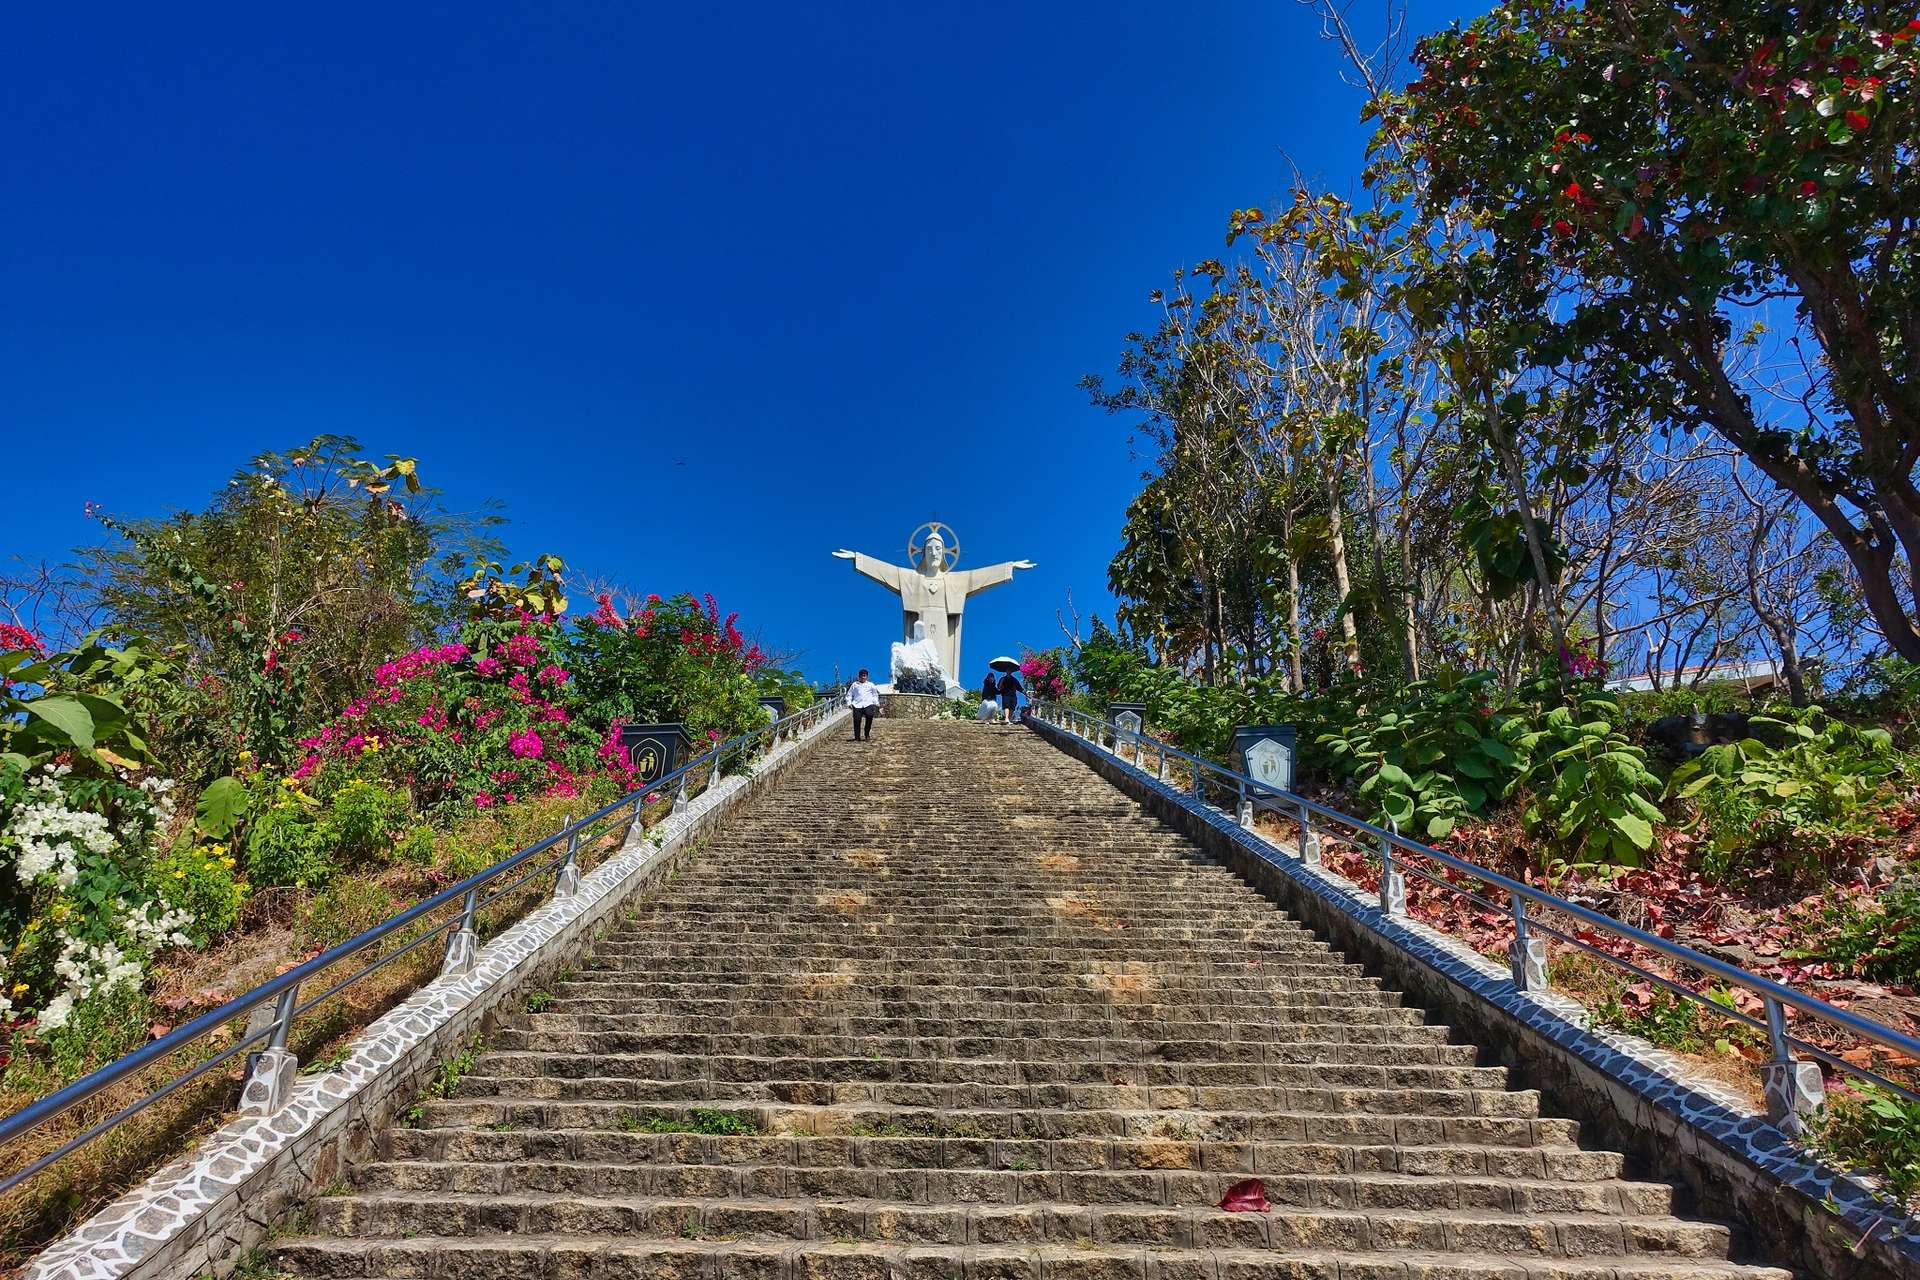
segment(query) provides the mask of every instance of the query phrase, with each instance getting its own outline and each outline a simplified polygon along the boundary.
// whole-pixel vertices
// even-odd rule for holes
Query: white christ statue
[[[902,642],[913,642],[916,622],[925,622],[924,636],[938,648],[947,675],[963,684],[965,679],[959,664],[963,612],[969,597],[1012,580],[1016,570],[1035,568],[1031,560],[1018,560],[966,571],[955,570],[960,548],[949,527],[931,522],[916,530],[907,547],[908,566],[901,566],[849,550],[835,550],[835,557],[852,560],[856,571],[898,594],[902,605]]]

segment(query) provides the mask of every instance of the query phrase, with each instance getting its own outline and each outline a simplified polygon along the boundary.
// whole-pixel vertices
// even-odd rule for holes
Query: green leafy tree
[[[1920,204],[1916,96],[1920,26],[1911,9],[1854,0],[1818,8],[1715,0],[1702,4],[1579,5],[1553,0],[1504,8],[1420,43],[1421,77],[1382,103],[1384,142],[1407,150],[1427,179],[1419,190],[1429,216],[1452,218],[1477,237],[1477,298],[1522,296],[1533,318],[1492,336],[1496,367],[1583,365],[1583,386],[1616,415],[1652,414],[1678,427],[1714,430],[1818,518],[1850,560],[1872,618],[1896,653],[1920,659],[1913,576],[1920,570],[1920,361],[1920,257],[1913,245]],[[1771,386],[1752,370],[1756,342],[1780,302],[1791,307],[1798,382]]]

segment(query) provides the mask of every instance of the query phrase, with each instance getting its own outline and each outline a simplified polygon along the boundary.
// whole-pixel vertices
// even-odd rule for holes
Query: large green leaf
[[[214,837],[224,837],[232,833],[247,810],[249,799],[245,786],[232,776],[222,776],[209,784],[202,792],[196,808],[196,826],[201,832]]]
[[[1653,842],[1653,829],[1649,822],[1636,814],[1625,811],[1608,815],[1610,824],[1631,842],[1635,848],[1643,851],[1649,849]]]
[[[95,722],[91,711],[79,698],[71,695],[52,695],[25,702],[23,707],[32,724],[33,735],[55,747],[68,746],[90,751],[94,744]]]

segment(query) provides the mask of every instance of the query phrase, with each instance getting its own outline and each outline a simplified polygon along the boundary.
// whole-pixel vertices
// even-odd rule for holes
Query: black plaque
[[[1121,734],[1135,738],[1144,732],[1146,720],[1147,706],[1144,702],[1110,702],[1107,707],[1107,720],[1116,726]]]
[[[777,695],[765,695],[758,698],[759,705],[768,712],[768,718],[770,722],[776,722],[784,718],[788,712],[785,698]]]
[[[669,774],[679,767],[693,743],[682,723],[629,724],[621,727],[621,741],[628,748],[629,760],[641,782],[651,783]]]
[[[1234,763],[1240,772],[1279,791],[1291,792],[1294,785],[1297,729],[1292,723],[1255,726],[1237,726],[1234,733],[1233,750]]]

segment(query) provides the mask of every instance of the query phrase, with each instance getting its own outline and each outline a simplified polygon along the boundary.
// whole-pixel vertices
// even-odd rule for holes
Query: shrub
[[[1920,985],[1920,874],[1910,874],[1889,885],[1877,901],[1864,901],[1859,897],[1844,897],[1825,906],[1820,921],[1824,934],[1808,948],[1792,953],[1798,958],[1817,959],[1840,964],[1862,977],[1905,985]]]
[[[203,946],[233,927],[248,893],[247,886],[235,876],[235,861],[225,844],[194,844],[176,848],[164,856],[156,866],[156,879],[162,895],[170,905],[192,916],[193,922],[186,930],[196,946]]]
[[[1747,862],[1759,850],[1772,849],[1804,865],[1818,868],[1838,837],[1874,832],[1879,824],[1877,811],[1890,799],[1890,782],[1898,767],[1890,735],[1884,730],[1854,728],[1814,707],[1804,712],[1752,717],[1753,738],[1712,747],[1675,769],[1667,784],[1668,796],[1692,802],[1705,827],[1715,870],[1728,870]]]
[[[1654,824],[1665,820],[1654,801],[1660,793],[1660,781],[1649,768],[1645,750],[1630,743],[1617,727],[1620,717],[1617,699],[1590,691],[1581,696],[1576,707],[1556,706],[1546,713],[1542,728],[1520,736],[1516,747],[1532,760],[1522,781],[1534,795],[1523,816],[1530,829],[1549,838],[1560,858],[1575,864],[1640,865],[1653,846]]]
[[[331,854],[331,829],[311,816],[304,806],[289,801],[271,805],[257,815],[247,837],[245,853],[249,879],[256,885],[315,887],[325,883],[335,870]]]
[[[1360,780],[1358,795],[1369,804],[1373,821],[1389,820],[1404,833],[1423,839],[1444,838],[1464,815],[1480,816],[1506,796],[1525,768],[1519,746],[1526,735],[1521,717],[1509,709],[1495,712],[1490,705],[1492,675],[1484,672],[1446,672],[1408,686],[1403,696],[1391,707],[1320,736],[1319,743],[1340,775]]]
[[[299,910],[298,931],[303,945],[312,950],[324,950],[347,940],[389,918],[398,909],[391,893],[377,881],[370,878],[341,876],[313,895]]]
[[[1811,1132],[1814,1143],[1825,1156],[1843,1167],[1876,1175],[1894,1199],[1908,1205],[1920,1197],[1920,1103],[1909,1101],[1889,1091],[1865,1086],[1834,1090]]]
[[[435,863],[436,834],[430,826],[418,825],[408,829],[395,844],[393,852],[396,859],[413,866],[430,867]]]
[[[390,855],[394,838],[409,815],[408,799],[405,794],[368,780],[355,778],[334,792],[327,805],[327,824],[331,827],[340,857],[347,862],[364,863],[384,861]]]
[[[480,621],[468,625],[458,643],[426,646],[379,667],[373,688],[301,745],[309,752],[292,776],[329,795],[354,777],[408,790],[419,809],[444,815],[473,808],[485,809],[543,795],[577,795],[598,771],[626,772],[626,766],[600,732],[577,722],[566,704],[573,675],[554,658],[559,627],[550,620],[523,618],[508,622]],[[750,689],[745,704],[758,713]]]
[[[650,595],[643,607],[624,619],[604,594],[594,615],[579,619],[564,640],[567,664],[573,672],[577,711],[586,722],[599,726],[652,721],[682,721],[693,735],[731,738],[764,724],[756,678],[766,665],[766,655],[739,630],[736,613],[722,616],[713,597],[685,593],[668,598]]]

